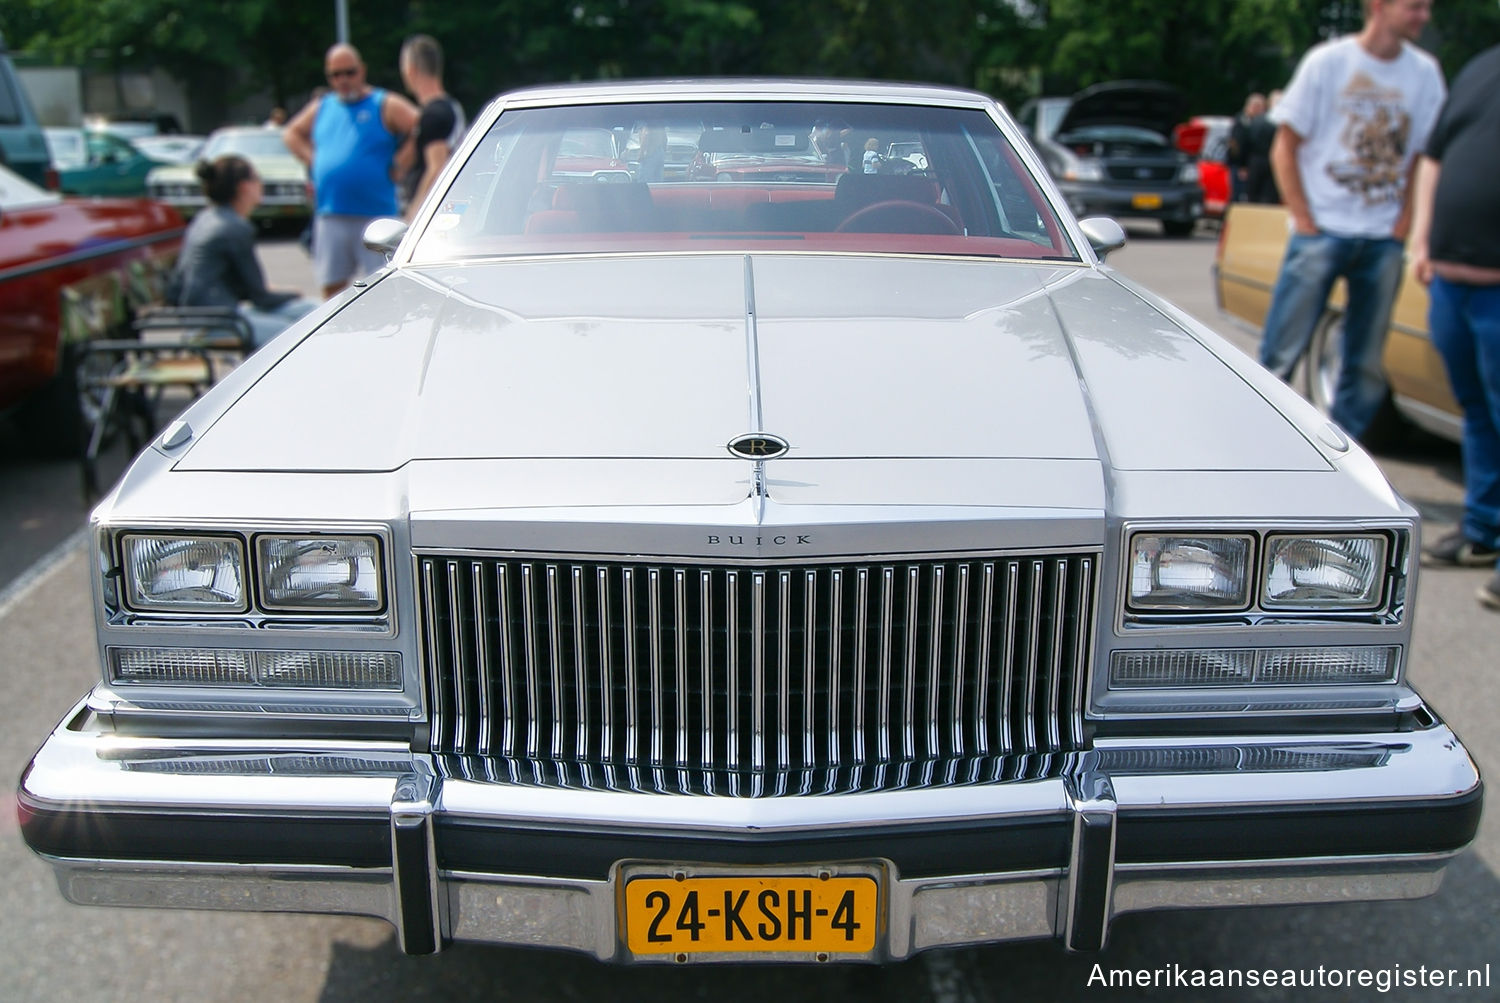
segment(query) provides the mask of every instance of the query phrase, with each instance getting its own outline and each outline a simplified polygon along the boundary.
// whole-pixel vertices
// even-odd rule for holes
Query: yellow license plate
[[[817,877],[731,877],[635,878],[625,885],[625,916],[628,948],[635,954],[698,953],[730,954],[755,952],[868,953],[874,949],[878,920],[878,882],[870,875]]]
[[[1157,194],[1135,194],[1132,198],[1132,207],[1138,209],[1159,209],[1162,205],[1162,197]]]

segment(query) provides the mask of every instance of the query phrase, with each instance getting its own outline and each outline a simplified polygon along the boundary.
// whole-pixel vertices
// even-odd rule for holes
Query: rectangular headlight
[[[257,536],[256,543],[261,605],[268,610],[345,612],[377,612],[383,608],[383,568],[379,539],[369,536],[340,537],[322,536]]]
[[[1372,534],[1349,536],[1271,536],[1267,538],[1263,577],[1261,585],[1261,605],[1267,609],[1338,608],[1356,609],[1376,606],[1382,601],[1386,562],[1387,542],[1385,536]]]
[[[209,536],[191,537],[148,534],[128,534],[121,541],[127,603],[132,609],[175,612],[244,612],[248,607],[245,583],[245,557],[243,544],[238,538]]]
[[[1165,612],[1195,610],[1240,610],[1249,607],[1253,560],[1253,540],[1247,535],[1203,535],[1139,533],[1131,536],[1129,608],[1145,612]]]

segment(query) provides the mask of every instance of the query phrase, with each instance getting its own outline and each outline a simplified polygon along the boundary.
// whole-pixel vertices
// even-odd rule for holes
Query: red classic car
[[[1178,126],[1174,131],[1174,141],[1179,149],[1196,158],[1200,182],[1204,195],[1204,215],[1213,218],[1222,218],[1231,198],[1230,169],[1226,162],[1228,137],[1233,124],[1232,116],[1199,115]]]
[[[75,386],[76,344],[121,333],[135,308],[161,299],[166,276],[180,246],[184,223],[174,209],[143,199],[70,199],[49,193],[0,166],[0,412],[14,412],[29,444],[46,452],[76,450],[81,436],[79,401]]]

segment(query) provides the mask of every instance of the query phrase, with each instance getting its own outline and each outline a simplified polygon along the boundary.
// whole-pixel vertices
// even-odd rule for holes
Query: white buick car
[[[888,961],[947,946],[1042,938],[1097,950],[1116,915],[1142,910],[1412,897],[1429,893],[1477,829],[1482,782],[1461,742],[1408,683],[1420,520],[1348,436],[1234,348],[1103,263],[1124,234],[1110,219],[1077,220],[1007,112],[981,93],[914,85],[719,81],[558,86],[503,95],[479,119],[409,227],[381,220],[365,234],[390,263],[261,349],[163,431],[92,514],[99,680],[44,741],[19,785],[21,831],[74,903],[367,914],[388,919],[411,954],[462,941],[560,948],[619,963]],[[580,175],[561,140],[589,129],[627,138],[648,127],[684,134],[744,168],[700,180]],[[865,174],[856,155],[918,143],[927,165]]]

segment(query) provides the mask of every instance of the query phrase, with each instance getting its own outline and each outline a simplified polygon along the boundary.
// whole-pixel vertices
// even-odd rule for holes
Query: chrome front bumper
[[[830,795],[736,798],[570,789],[438,776],[430,759],[393,743],[265,742],[122,738],[98,729],[81,708],[52,734],[21,779],[20,812],[25,839],[54,866],[64,896],[76,904],[356,914],[391,921],[408,953],[428,953],[451,941],[565,948],[616,961],[673,960],[631,956],[620,929],[620,866],[648,858],[682,870],[740,868],[747,873],[858,863],[883,872],[885,929],[876,960],[904,958],[928,948],[1052,937],[1077,950],[1101,947],[1114,916],[1144,910],[1421,897],[1437,890],[1446,862],[1474,836],[1482,787],[1474,763],[1443,725],[1397,734],[1281,738],[1101,740],[1044,779]],[[814,960],[812,955],[764,955],[762,959]]]

